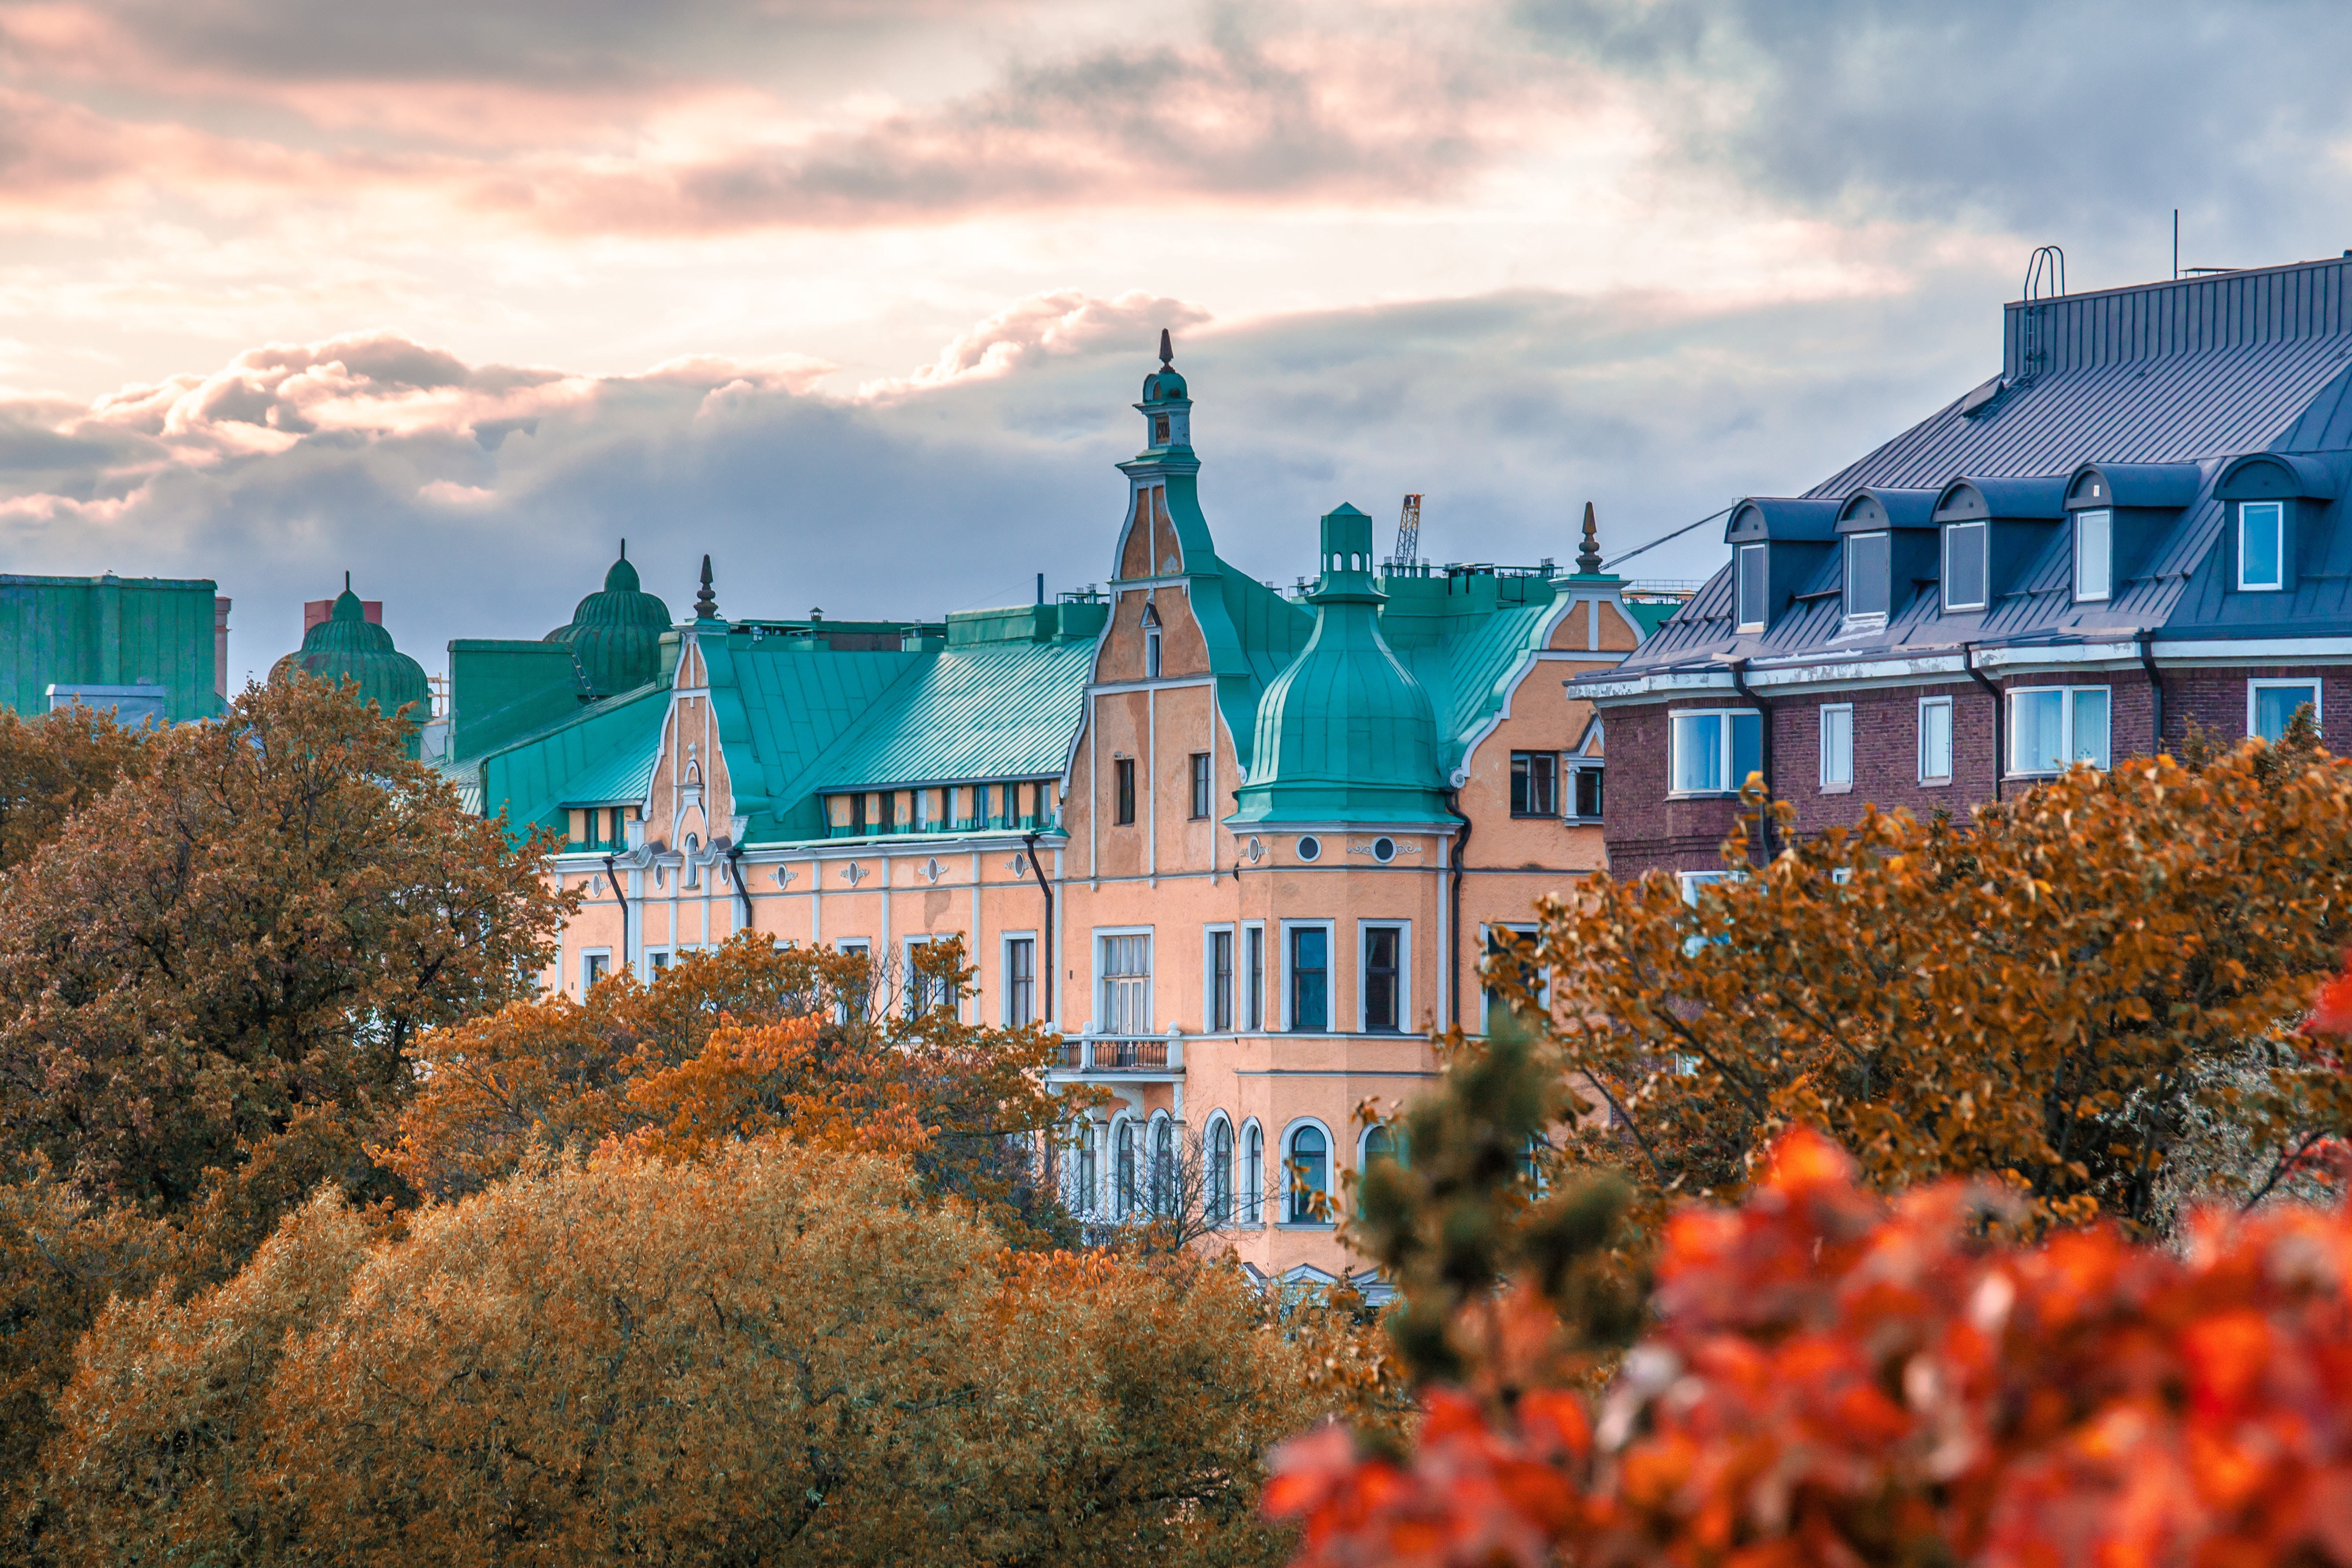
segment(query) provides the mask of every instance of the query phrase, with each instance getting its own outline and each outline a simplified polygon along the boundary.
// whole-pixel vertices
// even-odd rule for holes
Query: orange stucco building
[[[1532,900],[1601,868],[1605,749],[1597,715],[1564,682],[1618,662],[1672,606],[1631,602],[1601,565],[1590,517],[1575,573],[1373,559],[1370,520],[1349,506],[1299,530],[1299,557],[1316,556],[1312,588],[1286,595],[1224,563],[1200,503],[1188,387],[1164,357],[1139,400],[1146,447],[1124,464],[1125,502],[1097,542],[1111,574],[1107,591],[896,628],[722,617],[708,583],[693,618],[656,633],[668,615],[621,569],[575,617],[614,668],[581,670],[568,711],[480,747],[450,768],[488,809],[561,825],[569,841],[556,871],[589,895],[546,982],[577,991],[621,965],[649,975],[677,952],[752,928],[778,941],[861,948],[898,973],[911,944],[958,935],[979,973],[955,1005],[981,1022],[1051,1022],[1066,1039],[1055,1081],[1104,1086],[1116,1101],[1054,1152],[1066,1202],[1101,1220],[1161,1201],[1194,1205],[1265,1275],[1319,1280],[1354,1268],[1301,1186],[1340,1201],[1345,1173],[1370,1156],[1357,1106],[1397,1104],[1435,1075],[1431,1030],[1485,1027],[1479,965],[1490,931],[1528,923]],[[645,628],[619,655],[611,626]]]

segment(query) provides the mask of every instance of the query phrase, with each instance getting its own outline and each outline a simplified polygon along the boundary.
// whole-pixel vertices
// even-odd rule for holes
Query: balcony
[[[1114,1074],[1173,1079],[1183,1076],[1184,1038],[1172,1031],[1169,1037],[1065,1037],[1054,1072],[1080,1076]]]

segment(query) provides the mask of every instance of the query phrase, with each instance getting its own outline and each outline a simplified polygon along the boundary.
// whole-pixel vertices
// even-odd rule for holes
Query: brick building
[[[1622,665],[1567,683],[1603,715],[1612,776],[1605,834],[1612,872],[1622,878],[1661,869],[1691,889],[1722,871],[1717,851],[1751,773],[1795,806],[1801,832],[1856,820],[1865,803],[1956,814],[2071,765],[2178,748],[2193,723],[2224,739],[2279,733],[2309,703],[2332,750],[2352,735],[2352,251],[2341,258],[2006,305],[2002,372],[1798,498],[1748,498],[1733,508],[1725,531],[1732,561]]]

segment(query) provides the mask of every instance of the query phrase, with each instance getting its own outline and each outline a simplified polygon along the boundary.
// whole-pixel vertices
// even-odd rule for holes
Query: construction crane
[[[1394,554],[1398,562],[1410,564],[1417,560],[1422,494],[1411,493],[1403,498]]]

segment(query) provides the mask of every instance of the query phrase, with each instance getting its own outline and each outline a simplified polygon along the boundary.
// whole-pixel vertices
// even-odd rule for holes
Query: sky
[[[1203,504],[1226,559],[1284,584],[1310,564],[1315,517],[1347,500],[1386,521],[1406,490],[1425,494],[1423,553],[1439,561],[1569,561],[1587,500],[1613,555],[1748,495],[1799,491],[1999,370],[1999,321],[2035,245],[2062,245],[2075,291],[2168,277],[2177,206],[2184,266],[2275,265],[2352,247],[2352,103],[2335,78],[2352,44],[2352,9],[2322,4],[1591,0],[1110,5],[1084,0],[409,0],[392,7],[280,0],[0,0],[0,570],[214,578],[232,598],[231,679],[259,673],[300,640],[301,604],[352,583],[432,672],[454,637],[535,637],[566,621],[625,539],[647,586],[684,615],[706,552],[725,615],[917,619],[1104,580],[1141,426],[1130,405],[1165,326],[1192,391]],[[1713,524],[1625,565],[1638,577],[1702,578],[1723,556]]]

